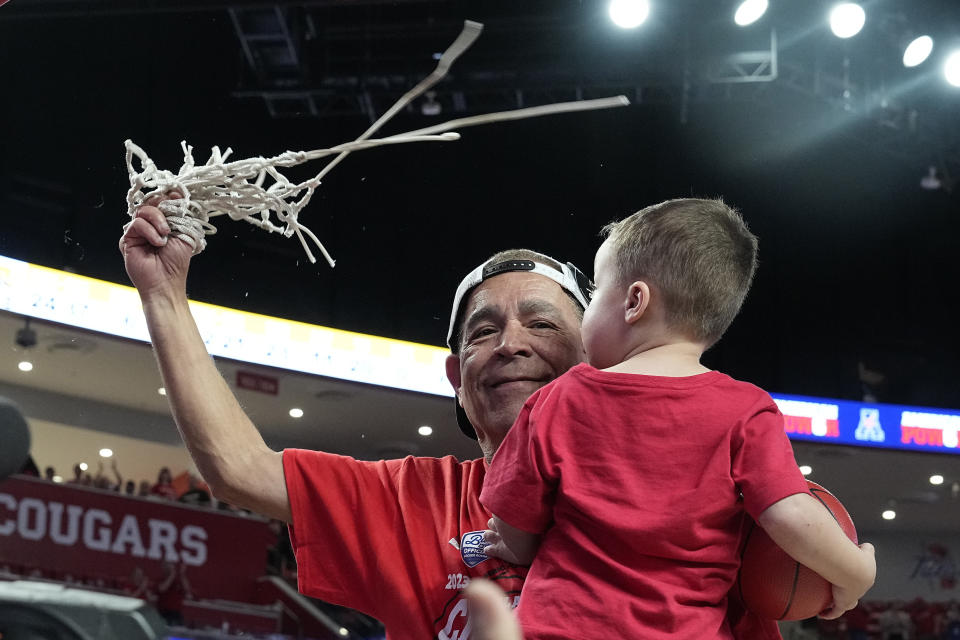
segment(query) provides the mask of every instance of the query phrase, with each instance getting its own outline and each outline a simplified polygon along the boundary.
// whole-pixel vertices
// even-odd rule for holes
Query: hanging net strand
[[[483,31],[480,23],[467,20],[461,33],[440,58],[433,72],[406,93],[356,140],[329,148],[310,151],[288,151],[270,158],[257,157],[227,162],[233,151],[229,147],[223,152],[215,145],[206,164],[197,166],[193,156],[193,147],[181,141],[184,158],[178,173],[159,169],[146,152],[129,139],[125,141],[126,163],[130,184],[126,197],[129,215],[132,221],[139,206],[151,195],[178,193],[181,197],[161,201],[158,206],[165,216],[173,234],[190,245],[195,255],[206,247],[205,236],[215,234],[217,229],[209,220],[214,217],[224,215],[288,237],[296,235],[311,263],[317,262],[307,238],[318,248],[332,268],[335,262],[317,236],[298,221],[299,214],[308,204],[324,176],[352,152],[387,145],[415,142],[443,142],[459,140],[460,135],[450,129],[554,114],[626,106],[630,102],[623,96],[552,104],[451,120],[434,126],[381,138],[372,138],[373,134],[401,110],[444,78],[457,58],[467,50]],[[278,169],[291,167],[335,155],[313,178],[297,183],[290,182]]]

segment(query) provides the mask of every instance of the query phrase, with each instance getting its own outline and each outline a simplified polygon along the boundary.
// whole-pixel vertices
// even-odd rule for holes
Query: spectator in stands
[[[868,640],[869,636],[869,629],[871,621],[871,616],[869,612],[862,602],[853,609],[846,612],[843,617],[846,621],[849,640]]]
[[[124,486],[123,494],[130,496],[135,496],[137,493],[137,487],[135,481],[131,480],[127,480]]]
[[[151,484],[146,480],[142,480],[139,485],[139,488],[137,494],[140,497],[147,497],[151,496]]]
[[[51,466],[47,466],[44,471],[44,478],[49,481],[53,482],[56,475],[55,469]]]
[[[135,566],[123,590],[125,594],[136,598],[140,598],[149,601],[153,600],[155,597],[151,591],[149,579],[139,565]]]
[[[897,601],[888,606],[880,615],[878,619],[880,627],[882,640],[908,640],[911,638],[912,624],[909,614],[903,610],[903,602]]]
[[[274,574],[283,577],[295,577],[296,565],[295,556],[289,536],[288,529],[281,520],[271,519],[269,525],[271,530],[277,537],[277,543],[268,549],[268,560],[267,569],[269,574]]]
[[[164,467],[159,471],[157,482],[151,488],[150,493],[166,499],[175,500],[178,498],[176,490],[172,485],[172,476],[169,468]]]
[[[179,496],[178,501],[183,503],[190,504],[197,506],[210,506],[211,502],[210,492],[206,489],[206,485],[198,481],[196,477],[189,473],[188,478],[188,490]]]
[[[93,486],[102,489],[115,491],[119,491],[123,484],[123,480],[118,470],[116,459],[112,457],[111,462],[111,467],[116,483],[112,482],[107,476],[104,471],[104,465],[102,460],[99,462],[97,474],[93,480]]]
[[[164,574],[157,587],[157,598],[156,605],[158,611],[171,626],[182,626],[184,622],[182,612],[184,599],[192,599],[191,587],[185,573],[185,565],[181,564],[175,566],[169,562],[163,562],[163,569]]]
[[[917,598],[907,606],[907,610],[911,617],[916,640],[937,640],[938,636],[938,631],[939,615],[938,608],[926,602],[922,598]]]
[[[81,467],[80,463],[76,463],[73,468],[74,476],[72,479],[68,480],[68,483],[77,484],[82,484],[83,478],[83,470]]]
[[[40,473],[39,468],[31,455],[27,459],[21,468],[18,473],[22,475],[26,475],[40,478]]]
[[[952,602],[947,610],[945,615],[943,632],[941,636],[942,640],[960,640],[960,608],[956,602]]]

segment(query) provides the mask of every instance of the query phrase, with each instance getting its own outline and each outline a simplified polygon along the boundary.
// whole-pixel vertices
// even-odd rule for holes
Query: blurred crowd
[[[960,640],[960,602],[953,600],[946,602],[929,602],[919,598],[908,602],[901,601],[885,602],[863,602],[837,620],[823,620],[815,618],[809,620],[781,623],[781,630],[784,640]]]
[[[116,458],[110,458],[110,473],[106,472],[106,466],[102,459],[98,464],[97,470],[93,473],[86,464],[78,463],[73,466],[73,476],[64,481],[68,484],[84,486],[120,493],[125,495],[151,499],[168,500],[198,506],[208,506],[235,512],[244,512],[227,503],[215,499],[204,482],[193,475],[185,472],[175,479],[168,467],[161,468],[155,481],[124,479],[119,470]],[[52,482],[61,482],[61,478],[53,466],[46,466],[42,478]],[[29,465],[21,470],[22,474],[41,477],[35,465]]]

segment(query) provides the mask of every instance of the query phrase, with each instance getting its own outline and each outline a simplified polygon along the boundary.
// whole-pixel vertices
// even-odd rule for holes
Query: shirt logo
[[[488,556],[483,552],[487,544],[483,537],[484,531],[479,531],[474,531],[463,534],[460,544],[460,551],[463,561],[467,567],[471,568],[488,559]]]

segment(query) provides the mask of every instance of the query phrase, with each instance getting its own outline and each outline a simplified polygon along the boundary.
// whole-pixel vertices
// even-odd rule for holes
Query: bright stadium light
[[[917,66],[926,60],[931,54],[933,47],[933,40],[929,35],[924,35],[916,38],[911,41],[904,50],[903,59],[904,66],[909,68]]]
[[[768,7],[768,0],[744,0],[738,7],[735,13],[734,20],[737,25],[742,26],[746,26],[755,22],[765,13]]]
[[[960,87],[960,49],[949,54],[944,64],[944,75],[947,81],[952,85],[956,87]]]
[[[611,19],[616,25],[622,28],[629,29],[637,27],[645,21],[649,13],[650,6],[648,0],[611,0],[608,11]]]
[[[865,23],[865,13],[863,8],[859,5],[855,3],[846,2],[834,6],[830,12],[829,19],[831,29],[835,36],[842,38],[849,38],[854,36],[861,31]]]

